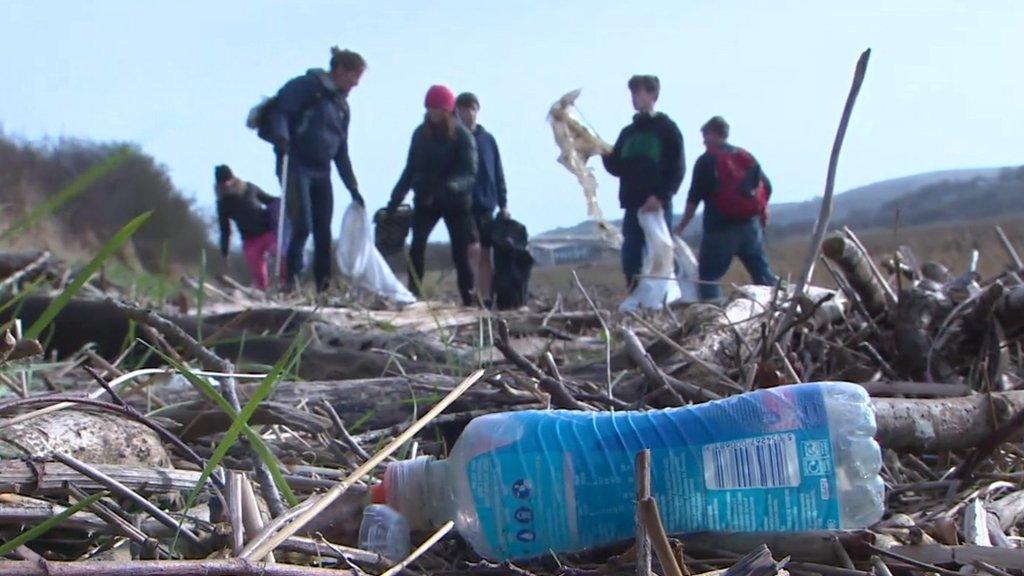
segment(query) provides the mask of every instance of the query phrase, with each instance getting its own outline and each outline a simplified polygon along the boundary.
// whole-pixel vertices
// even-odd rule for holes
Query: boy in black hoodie
[[[622,130],[611,153],[602,158],[608,173],[620,178],[619,198],[621,207],[625,210],[623,225],[622,265],[628,286],[631,290],[641,269],[645,238],[638,219],[638,212],[663,209],[668,228],[672,225],[672,197],[680,187],[685,174],[685,164],[683,140],[677,125],[665,114],[653,111],[660,92],[660,82],[656,76],[638,75],[631,78],[628,83],[636,113],[631,124]]]

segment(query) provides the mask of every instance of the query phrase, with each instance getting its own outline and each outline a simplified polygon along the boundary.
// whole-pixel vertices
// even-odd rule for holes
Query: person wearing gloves
[[[603,163],[610,174],[620,178],[619,201],[625,212],[622,227],[623,240],[621,252],[622,269],[629,289],[633,289],[642,267],[645,238],[639,222],[638,212],[652,212],[663,209],[667,227],[671,229],[672,211],[672,199],[684,179],[685,169],[683,138],[677,125],[666,115],[654,110],[660,91],[659,78],[649,75],[636,75],[629,80],[628,85],[636,113],[631,123],[622,130],[611,152],[603,156]]]
[[[474,136],[478,157],[478,171],[472,194],[473,200],[472,212],[480,243],[480,253],[478,258],[470,263],[475,267],[476,290],[486,309],[492,306],[492,283],[494,272],[492,261],[492,246],[491,233],[495,218],[494,214],[497,207],[501,218],[506,219],[510,217],[507,205],[507,189],[499,150],[494,136],[477,123],[477,117],[480,107],[479,99],[473,93],[465,92],[457,96],[456,103],[457,115],[460,121]]]
[[[480,252],[478,236],[472,214],[472,190],[476,180],[478,159],[473,135],[454,118],[455,96],[446,86],[434,85],[428,90],[425,100],[426,114],[424,122],[415,129],[409,149],[406,165],[391,195],[386,211],[393,214],[411,189],[415,192],[410,255],[411,264],[409,289],[419,297],[425,265],[425,252],[429,235],[439,220],[443,219],[449,233],[458,286],[463,305],[472,306],[475,298],[473,277],[470,261],[478,262]]]
[[[287,289],[293,288],[303,268],[303,254],[306,241],[312,231],[314,246],[314,260],[313,269],[317,290],[324,291],[330,285],[331,266],[331,225],[333,209],[333,194],[331,182],[331,162],[335,165],[342,181],[351,194],[353,202],[364,205],[349,157],[348,138],[350,111],[347,98],[351,90],[357,86],[366,67],[366,61],[358,53],[334,47],[329,70],[313,69],[285,84],[276,95],[273,106],[267,112],[271,138],[278,158],[278,175],[281,170],[281,158],[288,157],[286,209],[293,228],[287,254]]]
[[[220,165],[215,168],[215,190],[217,198],[217,210],[220,229],[220,249],[222,256],[226,259],[229,252],[232,220],[236,224],[243,241],[243,253],[254,286],[261,291],[267,291],[269,284],[266,256],[275,252],[277,240],[273,216],[269,208],[276,203],[277,198],[265,192],[253,183],[244,181],[234,176],[232,170],[227,165]]]

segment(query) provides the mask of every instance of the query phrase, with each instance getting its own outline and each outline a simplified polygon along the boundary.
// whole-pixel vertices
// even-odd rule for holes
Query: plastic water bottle
[[[398,562],[407,556],[410,550],[410,531],[409,524],[403,516],[388,506],[373,504],[365,508],[359,530],[359,547],[364,550],[376,553],[394,562]]]
[[[458,531],[481,556],[493,560],[532,558],[546,553],[575,551],[634,537],[634,456],[644,448],[651,449],[652,492],[658,502],[666,530],[672,534],[705,531],[799,531],[860,528],[878,521],[883,513],[884,487],[880,478],[881,454],[875,439],[876,422],[865,389],[850,383],[813,383],[760,390],[697,406],[642,412],[523,411],[488,415],[471,421],[445,461],[426,457],[389,464],[382,484],[374,489],[374,499],[402,512],[413,529],[427,529],[454,518]]]

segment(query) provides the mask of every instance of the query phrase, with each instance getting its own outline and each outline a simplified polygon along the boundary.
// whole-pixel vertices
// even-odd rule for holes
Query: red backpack
[[[737,220],[752,218],[763,214],[768,203],[768,193],[763,181],[759,165],[754,157],[744,149],[732,146],[724,146],[707,150],[715,159],[718,185],[714,198],[714,207],[725,217]]]

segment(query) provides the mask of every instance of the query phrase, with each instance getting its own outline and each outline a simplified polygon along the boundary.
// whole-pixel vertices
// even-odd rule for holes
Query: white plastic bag
[[[680,286],[676,279],[674,271],[674,244],[665,221],[663,209],[651,212],[638,212],[638,219],[645,238],[645,244],[641,274],[636,286],[629,296],[620,305],[620,311],[631,311],[639,308],[654,309],[661,309],[664,305],[678,300],[681,296]]]
[[[686,242],[678,237],[673,237],[675,260],[678,284],[680,289],[680,300],[690,303],[699,301],[699,278],[697,261],[693,252]]]
[[[370,220],[364,208],[353,202],[346,210],[342,220],[341,230],[336,249],[336,257],[340,272],[354,284],[400,304],[408,304],[416,301],[415,297],[396,277],[388,265],[385,259],[375,247]]]

